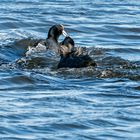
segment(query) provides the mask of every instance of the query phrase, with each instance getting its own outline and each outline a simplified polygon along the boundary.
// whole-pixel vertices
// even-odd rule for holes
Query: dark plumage
[[[58,43],[58,39],[61,34],[65,36],[66,38],[67,34],[64,30],[64,26],[60,24],[57,25],[53,25],[49,30],[47,39],[51,39],[55,41],[57,43]]]
[[[96,64],[88,54],[83,54],[85,53],[84,50],[85,52],[84,48],[78,47],[74,47],[74,42],[72,38],[68,37],[67,36],[61,44],[63,44],[60,47],[60,54],[61,58],[59,64],[58,63],[58,68],[65,68],[63,67],[72,68],[78,68],[92,66],[96,66]]]
[[[58,39],[60,35],[64,35],[65,37],[68,36],[66,32],[64,30],[64,26],[59,24],[58,25],[54,25],[49,29],[48,36],[46,39],[47,40],[39,40],[36,42],[35,43],[33,46],[35,49],[34,51],[36,52],[40,52],[45,51],[49,49],[56,53],[58,53],[59,47]]]

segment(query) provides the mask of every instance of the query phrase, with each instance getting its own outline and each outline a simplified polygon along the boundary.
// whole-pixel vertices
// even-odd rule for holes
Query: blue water
[[[82,0],[53,0],[1,0],[0,3],[0,139],[3,140],[86,140],[104,140],[108,139],[115,140],[122,139],[139,140],[140,138],[140,61],[140,0]],[[88,48],[89,54],[96,62],[98,66],[96,68],[62,69],[58,70],[55,68],[56,60],[51,60],[49,66],[43,67],[34,66],[30,68],[30,64],[21,67],[16,64],[17,60],[23,58],[30,42],[39,39],[45,39],[49,28],[55,24],[63,24],[66,30],[74,40],[77,46],[83,46]],[[48,58],[39,58],[44,59],[49,61]],[[64,38],[61,36],[60,41]],[[54,65],[53,69],[50,65]]]

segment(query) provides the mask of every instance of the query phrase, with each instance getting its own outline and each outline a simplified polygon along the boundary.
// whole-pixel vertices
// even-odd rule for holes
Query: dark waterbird
[[[64,35],[65,37],[68,36],[64,29],[64,26],[62,25],[55,25],[51,27],[48,33],[48,36],[46,40],[46,46],[50,47],[48,48],[53,50],[57,52],[58,52],[59,44],[58,39],[60,35]]]
[[[54,25],[49,29],[48,34],[48,38],[47,36],[46,40],[39,40],[35,41],[34,45],[31,47],[29,46],[27,53],[26,51],[26,56],[30,55],[32,52],[41,52],[49,50],[51,50],[57,54],[58,54],[59,46],[59,44],[58,39],[60,35],[64,35],[65,37],[68,36],[64,29],[64,26],[60,24],[56,25]]]
[[[60,61],[58,65],[58,68],[79,68],[91,66],[96,66],[96,64],[88,54],[87,55],[86,48],[78,47],[73,46],[75,45],[73,39],[69,37],[68,38],[67,36],[61,44],[59,52],[60,50],[60,57],[61,55]]]
[[[58,41],[60,35],[64,35],[65,37],[68,36],[64,29],[64,26],[60,24],[56,25],[54,25],[49,29],[47,38],[44,40],[37,40],[28,47],[28,51],[26,53],[26,57],[24,58],[19,59],[15,62],[19,65],[22,66],[29,68],[33,68],[38,66],[40,67],[44,67],[50,65],[50,63],[54,56],[59,56],[59,47],[60,45]],[[45,52],[47,54],[46,57],[33,55],[31,54],[37,53],[39,52],[43,53]],[[48,58],[50,58],[49,61],[48,62]],[[53,57],[50,57],[50,55],[53,56]],[[53,66],[53,63],[52,64]]]

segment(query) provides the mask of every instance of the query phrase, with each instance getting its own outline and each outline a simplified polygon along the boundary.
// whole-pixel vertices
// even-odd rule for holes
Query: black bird
[[[28,47],[28,49],[26,53],[25,52],[26,57],[24,58],[19,59],[15,62],[17,62],[17,64],[24,66],[22,67],[27,67],[31,68],[38,67],[36,66],[41,67],[50,66],[50,64],[54,65],[55,56],[57,58],[58,58],[60,54],[59,53],[59,49],[60,43],[58,41],[60,35],[68,36],[64,29],[64,26],[60,24],[56,25],[54,25],[49,29],[47,38],[43,40],[38,40],[31,42],[31,43]],[[36,54],[38,53],[42,53],[42,51],[45,55],[45,57],[41,55]]]
[[[57,54],[59,53],[59,49],[60,43],[59,45],[58,39],[60,35],[64,35],[65,37],[68,36],[64,29],[64,26],[60,24],[56,25],[54,25],[49,29],[48,36],[46,39],[47,40],[40,40],[36,41],[32,47],[29,46],[28,49],[27,53],[26,51],[26,56],[28,56],[33,52],[41,52],[49,50],[47,49],[51,50]]]
[[[85,55],[85,48],[79,47],[75,47],[74,44],[75,46],[73,39],[69,37],[68,38],[67,36],[61,44],[59,52],[60,52],[60,57],[61,55],[60,61],[57,68],[79,68],[91,66],[96,66],[96,64],[92,59],[87,53]]]
[[[48,36],[46,40],[46,46],[50,49],[54,50],[54,51],[58,52],[59,46],[59,44],[58,39],[60,35],[64,35],[65,37],[68,36],[64,29],[64,26],[62,25],[55,25],[53,26],[49,29]]]

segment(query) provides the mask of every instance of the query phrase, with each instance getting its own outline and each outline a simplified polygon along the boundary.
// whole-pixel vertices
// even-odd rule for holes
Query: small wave
[[[139,76],[140,70],[140,64],[136,61],[130,61],[122,58],[124,57],[119,57],[119,53],[125,53],[129,55],[133,52],[135,54],[140,51],[137,49],[133,49],[127,48],[123,49],[123,48],[116,49],[99,48],[93,47],[87,48],[90,56],[96,61],[97,65],[97,67],[93,68],[94,67],[80,68],[75,68],[71,69],[67,68],[62,68],[58,70],[57,69],[57,65],[60,59],[60,56],[52,55],[54,54],[48,51],[46,52],[32,54],[31,56],[26,57],[25,54],[27,50],[28,46],[34,46],[32,45],[40,39],[26,38],[26,39],[22,39],[20,40],[14,41],[14,43],[7,45],[3,50],[3,55],[4,55],[1,59],[1,64],[0,68],[3,69],[9,68],[13,69],[28,70],[32,71],[35,70],[42,73],[46,75],[53,75],[55,70],[55,75],[59,77],[68,78],[84,78],[88,77],[101,78],[128,78],[132,80],[140,80],[140,74]],[[6,61],[2,58],[7,58],[7,63]],[[50,70],[46,72],[46,69]]]

